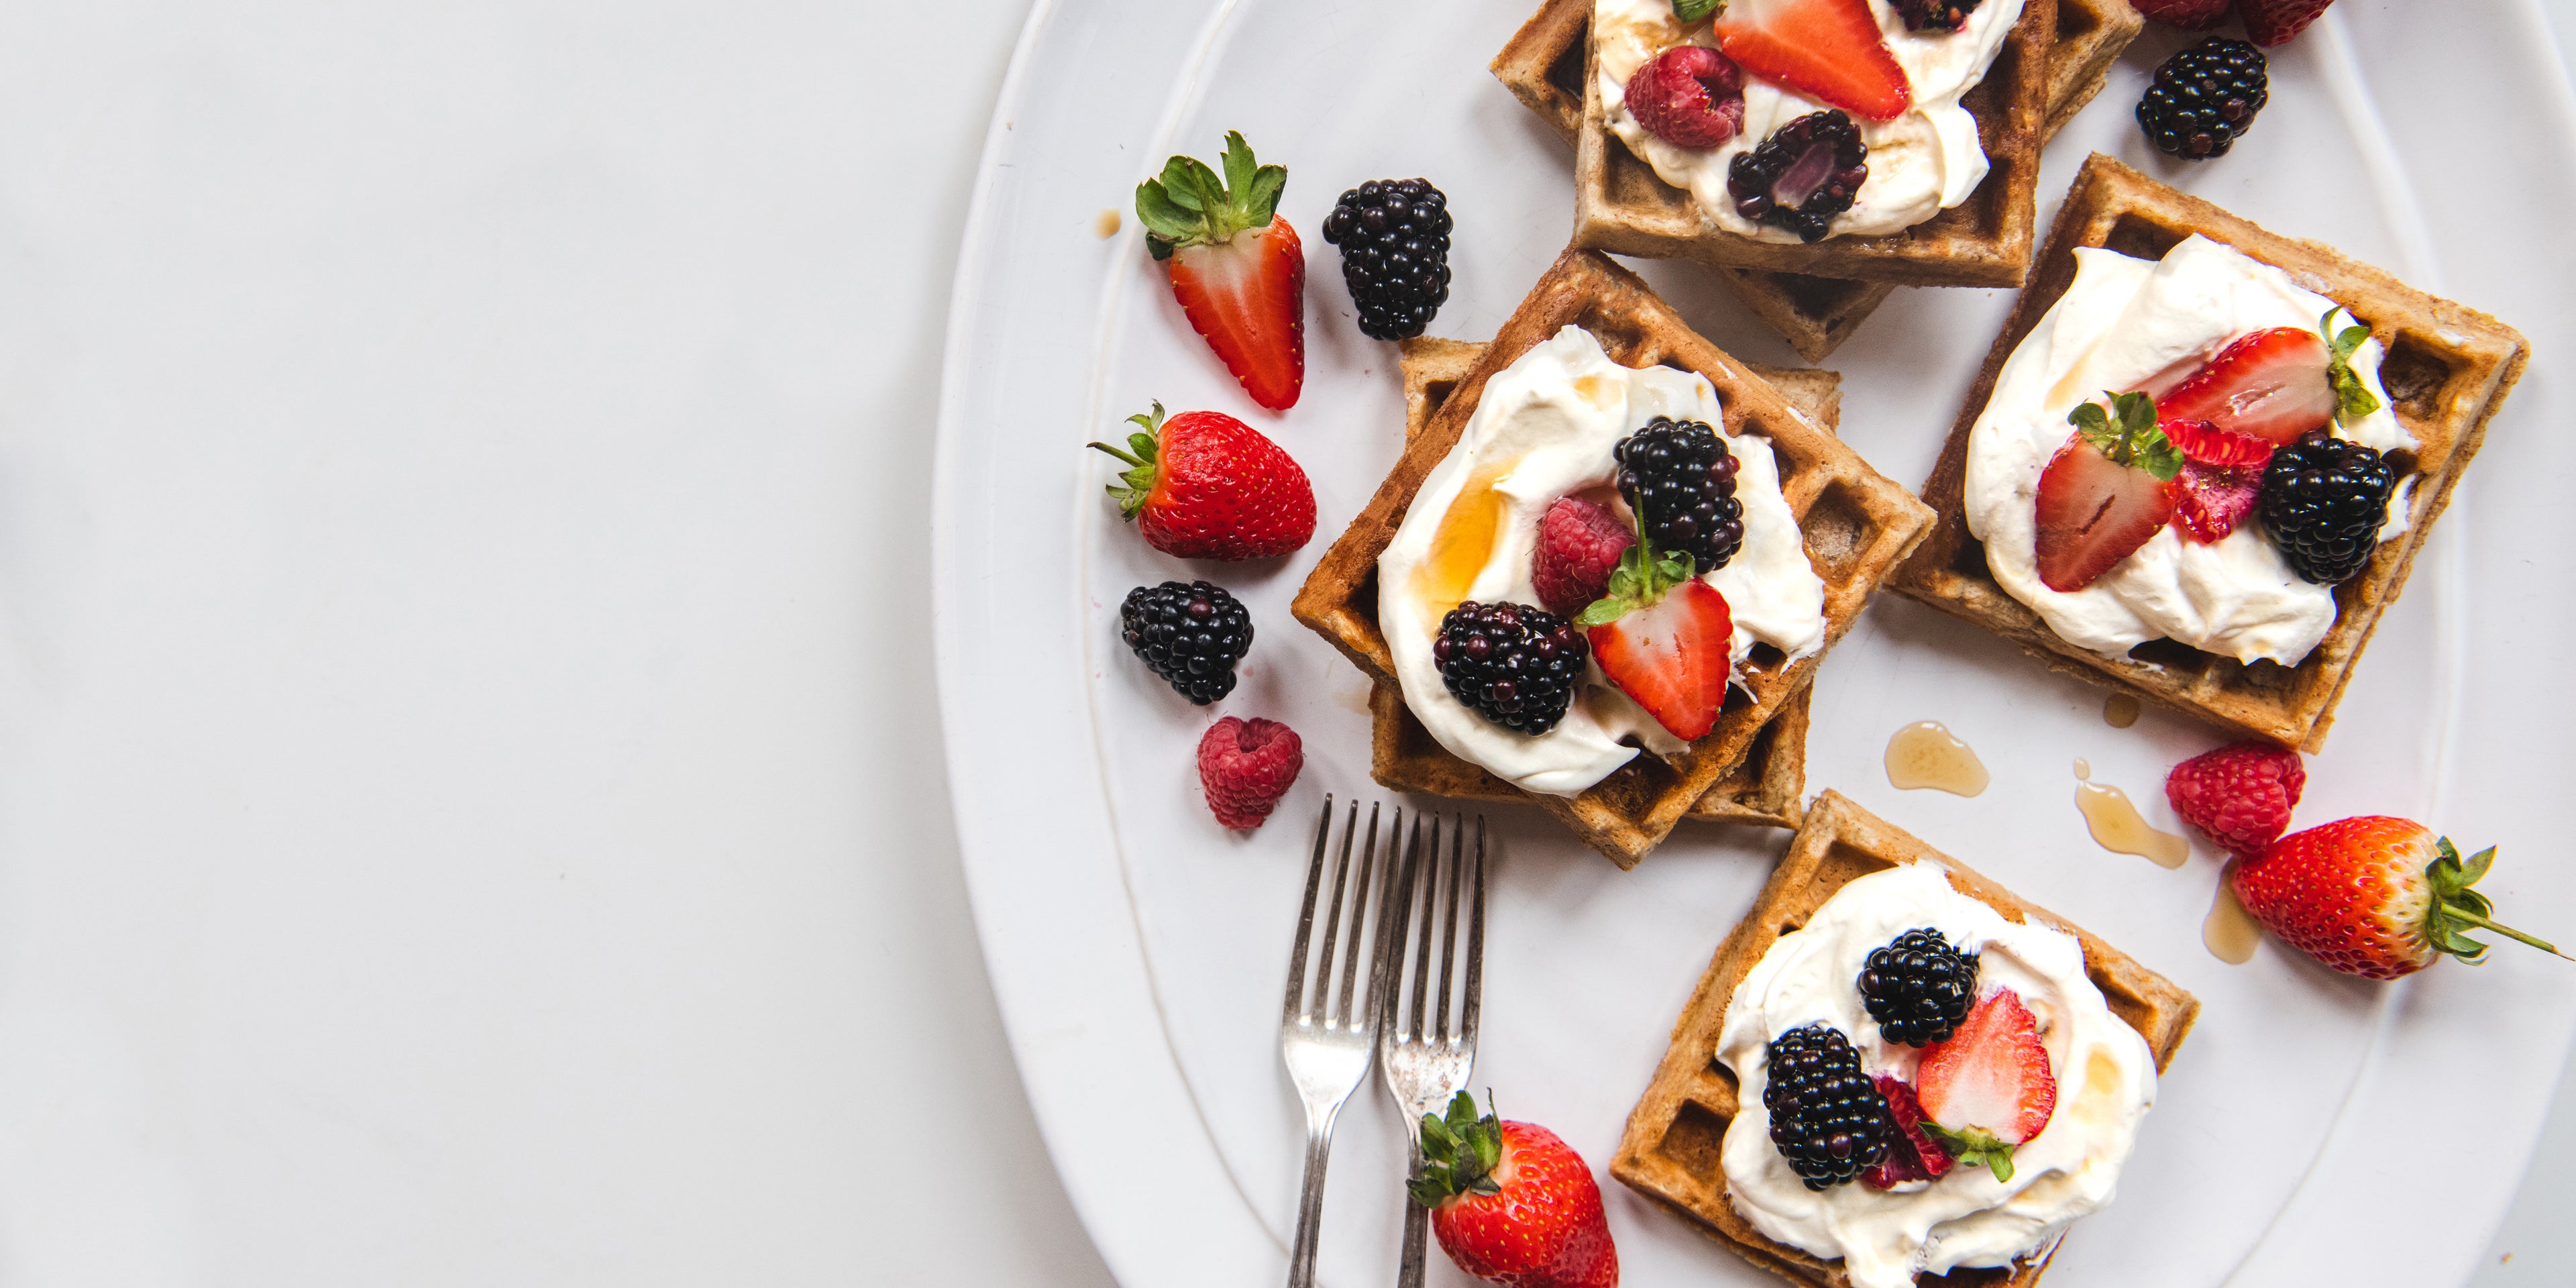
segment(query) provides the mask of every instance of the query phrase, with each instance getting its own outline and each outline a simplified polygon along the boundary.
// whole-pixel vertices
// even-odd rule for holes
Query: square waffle
[[[1804,752],[1812,685],[1796,694],[1755,737],[1743,761],[1700,797],[1685,817],[1795,828],[1804,794]],[[1498,801],[1526,801],[1529,794],[1443,748],[1417,720],[1394,685],[1381,681],[1372,688],[1373,778],[1391,789],[1439,796]],[[1457,384],[1469,375],[1487,345],[1427,337],[1401,341],[1408,441],[1419,434]],[[1836,372],[1745,364],[1808,418],[1831,431],[1839,422],[1840,376]]]
[[[1930,511],[1835,438],[1794,411],[1775,389],[1687,327],[1641,280],[1598,253],[1569,248],[1541,280],[1407,448],[1373,498],[1316,565],[1291,606],[1296,618],[1322,634],[1374,680],[1393,682],[1393,663],[1377,620],[1376,565],[1425,477],[1454,448],[1475,408],[1486,380],[1566,325],[1579,325],[1599,339],[1613,360],[1634,368],[1659,363],[1708,378],[1733,428],[1766,436],[1780,461],[1784,496],[1799,522],[1811,562],[1825,584],[1826,648],[1848,631],[1872,590],[1919,541],[1930,520]],[[1531,797],[1622,867],[1634,866],[1724,776],[1744,760],[1756,736],[1811,679],[1822,653],[1788,664],[1773,650],[1757,647],[1740,680],[1751,696],[1722,715],[1714,729],[1674,761],[1643,754],[1575,798]]]
[[[2482,313],[2416,290],[2323,244],[2283,237],[2095,153],[2076,180],[2026,288],[1988,355],[1922,495],[1940,516],[1937,527],[1891,584],[1902,593],[2010,638],[2051,668],[2095,679],[2238,732],[2313,751],[2321,745],[2356,661],[2385,608],[2398,597],[2418,549],[2528,357],[2522,335]],[[2103,247],[2153,259],[2194,232],[2278,267],[2367,322],[2385,352],[2380,374],[2398,420],[2420,441],[2409,531],[2380,545],[2361,574],[2336,589],[2337,616],[2323,642],[2294,668],[2261,659],[2248,665],[2164,640],[2145,642],[2116,659],[2061,640],[2032,609],[2007,595],[1988,571],[1983,545],[1967,530],[1963,495],[1968,439],[2008,356],[2072,282],[2076,247]]]
[[[1898,284],[1962,286],[2019,286],[2025,280],[2035,236],[2035,188],[2046,119],[2057,6],[2044,0],[2031,0],[1982,81],[1961,100],[1976,119],[1991,171],[1965,202],[1901,232],[1866,238],[1841,236],[1814,243],[1777,244],[1708,226],[1693,196],[1668,184],[1610,133],[1593,69],[1597,48],[1587,48],[1583,116],[1576,142],[1576,245],[1643,257],[1688,259],[1705,264]]]
[[[1612,1175],[1775,1275],[1812,1288],[1850,1288],[1840,1263],[1767,1238],[1733,1209],[1720,1159],[1721,1142],[1738,1109],[1738,1078],[1714,1059],[1726,1012],[1738,985],[1780,936],[1801,926],[1826,900],[1854,879],[1903,864],[1928,860],[1946,868],[1951,886],[2016,922],[2040,921],[2073,934],[2081,942],[2088,978],[2101,990],[2112,1012],[2144,1037],[2162,1073],[2197,1017],[2199,1003],[2191,994],[2055,914],[2037,907],[1830,790],[1815,800],[1755,905],[1720,946],[1674,1028],[1673,1042],[1627,1124],[1610,1168]],[[2038,1281],[2056,1244],[2014,1267],[1960,1270],[1919,1279],[1923,1285],[2029,1288]]]
[[[1494,75],[1569,144],[1576,144],[1582,123],[1586,48],[1593,0],[1547,0],[1490,64]],[[1893,291],[1893,282],[1864,282],[1728,266],[1711,268],[1754,315],[1780,333],[1803,358],[1820,363]],[[2049,57],[2048,112],[2042,133],[2043,143],[2099,93],[2111,64],[2143,27],[2143,18],[2124,0],[2056,0],[2055,41]]]

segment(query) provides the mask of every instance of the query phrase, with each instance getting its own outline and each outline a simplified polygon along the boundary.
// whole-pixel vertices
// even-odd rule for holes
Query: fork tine
[[[1392,1007],[1388,1000],[1392,990],[1391,974],[1400,973],[1404,938],[1398,924],[1401,908],[1397,895],[1403,871],[1408,867],[1401,842],[1402,811],[1400,805],[1389,831],[1389,848],[1377,897],[1377,923],[1373,937],[1364,1024],[1373,1034],[1383,1034],[1381,1024]],[[1413,819],[1415,839],[1418,845],[1422,820],[1418,811]]]
[[[1373,802],[1359,874],[1352,886],[1353,904],[1349,925],[1349,937],[1335,1001],[1328,1022],[1348,1024],[1360,1017],[1353,1007],[1354,987],[1359,974],[1373,876],[1376,869],[1379,806]],[[1400,828],[1400,807],[1390,829],[1390,837]],[[1328,956],[1325,966],[1332,965]]]
[[[1424,815],[1418,810],[1413,817],[1411,835],[1402,852],[1402,863],[1390,863],[1385,905],[1387,915],[1382,924],[1381,970],[1381,1045],[1401,1044],[1405,1035],[1402,1006],[1405,959],[1411,935],[1412,892],[1424,842]],[[1431,825],[1436,829],[1436,814]]]
[[[1485,919],[1486,878],[1485,818],[1480,815],[1478,821],[1473,893],[1465,974],[1462,1022],[1463,1042],[1470,1051],[1476,1045],[1481,992],[1481,966]]]
[[[1459,898],[1463,866],[1462,851],[1464,836],[1463,816],[1460,816],[1452,830],[1444,919],[1435,1024],[1429,1034],[1444,1041],[1451,1036],[1450,1021],[1453,971],[1456,958]]]
[[[1417,873],[1423,890],[1421,928],[1415,943],[1415,962],[1406,1033],[1409,1038],[1417,1038],[1422,1034],[1430,966],[1432,910],[1438,883],[1438,856],[1440,841],[1440,820],[1434,816],[1428,848],[1420,853]],[[1408,887],[1408,912],[1412,906],[1411,889]]]
[[[1324,929],[1324,937],[1317,960],[1313,987],[1301,1012],[1301,1018],[1328,1023],[1335,950],[1341,929],[1343,905],[1347,888],[1350,856],[1357,828],[1357,804],[1355,800],[1351,805],[1335,861],[1330,902]]]
[[[1314,851],[1306,881],[1283,1006],[1282,1025],[1295,1022],[1300,1016],[1309,943],[1329,833],[1333,802],[1331,795],[1327,792],[1316,828]]]

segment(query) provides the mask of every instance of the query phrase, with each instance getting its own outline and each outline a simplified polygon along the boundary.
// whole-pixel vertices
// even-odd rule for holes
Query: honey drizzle
[[[2232,860],[2219,880],[2213,902],[2203,926],[2204,944],[2215,957],[2230,964],[2243,966],[2253,958],[2261,941],[2262,928],[2243,907],[2232,889],[2232,877],[2237,865]]]
[[[2102,716],[2110,727],[2125,729],[2136,725],[2141,713],[2141,702],[2135,695],[2123,692],[2116,692],[2107,697]]]
[[[1937,789],[1965,797],[1979,796],[1990,783],[1990,775],[1971,747],[1937,722],[1922,721],[1904,727],[1891,737],[1883,759],[1891,785],[1901,790]]]
[[[2184,837],[2152,828],[2119,788],[2090,782],[2090,763],[2080,759],[2074,763],[2078,786],[2075,802],[2096,842],[2112,852],[2138,855],[2169,869],[2179,868],[2188,857],[2190,845]]]

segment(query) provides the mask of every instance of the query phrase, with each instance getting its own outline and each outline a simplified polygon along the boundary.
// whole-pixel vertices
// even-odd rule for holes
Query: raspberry
[[[2299,754],[2264,742],[2246,741],[2217,749],[2182,762],[2170,772],[2166,795],[2176,814],[2236,855],[2259,856],[2284,834],[2304,785],[2305,771]]]
[[[1862,1183],[1876,1190],[1889,1190],[1905,1182],[1936,1180],[1951,1169],[1955,1160],[1922,1127],[1923,1115],[1911,1086],[1891,1076],[1877,1075],[1873,1080],[1887,1106],[1890,1127],[1887,1160],[1862,1172]]]
[[[1744,77],[1739,67],[1715,48],[1687,44],[1670,47],[1640,67],[1627,83],[1624,95],[1629,112],[1643,128],[1656,137],[1684,148],[1705,149],[1721,145],[1741,130],[1746,108],[1743,93]]]
[[[1634,532],[1605,507],[1570,495],[1555,502],[1541,519],[1532,572],[1535,588],[1544,607],[1561,616],[1572,618],[1606,593],[1608,581],[1622,554],[1637,541]]]
[[[2134,6],[2142,15],[2173,26],[2193,30],[2203,30],[2217,26],[2227,17],[2234,0],[2133,0]]]
[[[1230,715],[1211,725],[1197,749],[1199,777],[1207,802],[1220,824],[1229,829],[1246,830],[1259,828],[1298,776],[1302,767],[1302,745],[1299,736],[1284,723],[1258,718],[1248,721]]]

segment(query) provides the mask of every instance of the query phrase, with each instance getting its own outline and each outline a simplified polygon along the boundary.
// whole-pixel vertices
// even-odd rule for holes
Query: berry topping
[[[2237,10],[2255,43],[2268,48],[2286,43],[2304,30],[2330,6],[2332,0],[2238,0]]]
[[[1923,1127],[1923,1115],[1911,1086],[1891,1076],[1879,1075],[1873,1080],[1887,1105],[1890,1127],[1887,1160],[1862,1172],[1862,1183],[1876,1190],[1889,1190],[1907,1182],[1936,1180],[1954,1167],[1954,1160]]]
[[[1610,591],[1577,619],[1588,628],[1588,641],[1605,677],[1657,720],[1671,735],[1689,742],[1705,736],[1723,712],[1732,675],[1733,627],[1730,608],[1721,591],[1691,575],[1686,557],[1651,558],[1649,545],[1633,546],[1611,578]]]
[[[1912,106],[1910,83],[1887,45],[1867,0],[1731,0],[1715,26],[1722,51],[1752,75],[1779,83],[1811,98],[1870,119],[1893,120]]]
[[[2136,116],[2148,139],[2163,153],[2188,160],[2205,160],[2226,154],[2236,139],[2248,131],[2268,99],[2267,61],[2259,49],[2245,41],[2213,37],[2173,55],[2157,68],[2154,81],[2137,105]]]
[[[1198,749],[1198,770],[1204,795],[1219,824],[1229,829],[1248,830],[1260,827],[1296,779],[1303,764],[1301,739],[1287,725],[1267,719],[1244,720],[1230,716],[1218,720],[1204,735]]]
[[[1979,1001],[1951,1040],[1925,1048],[1918,1068],[1916,1090],[1927,1130],[1960,1164],[1984,1163],[1999,1182],[2012,1178],[2014,1149],[2036,1137],[2051,1119],[2056,1101],[2056,1082],[2034,1018],[2014,991],[2005,987]]]
[[[1127,450],[1096,441],[1089,445],[1131,465],[1108,491],[1152,547],[1177,557],[1228,560],[1274,557],[1300,549],[1313,534],[1316,517],[1315,497],[1306,474],[1276,443],[1241,421],[1221,413],[1195,410],[1167,418],[1158,402],[1150,412],[1128,418],[1141,428],[1129,436]]]
[[[1855,1180],[1864,1169],[1878,1165],[1886,1156],[1891,1125],[1885,1100],[1862,1068],[1860,1057],[1842,1032],[1820,1022],[1786,1032],[1768,1043],[1763,1101],[1770,1115],[1770,1135],[1776,1147],[1809,1190],[1819,1191]]]
[[[2338,402],[2331,370],[2334,354],[2319,334],[2286,326],[2252,332],[2227,343],[2215,356],[2158,400],[2159,415],[2165,420],[2206,421],[2219,430],[2250,435],[2279,447],[2326,426],[2336,417]]]
[[[2256,504],[2265,466],[2274,451],[2272,444],[2252,436],[2218,429],[2211,422],[2165,420],[2157,426],[2185,457],[2177,481],[2173,526],[2188,539],[2207,545],[2228,536]]]
[[[1453,224],[1443,193],[1422,178],[1403,180],[1372,180],[1345,192],[1323,225],[1324,239],[1341,248],[1344,281],[1357,308],[1359,329],[1376,340],[1394,340],[1420,335],[1448,296],[1451,274],[1447,261]]]
[[[1132,651],[1193,704],[1206,705],[1226,696],[1236,685],[1235,664],[1247,652],[1254,634],[1247,609],[1227,591],[1205,581],[1186,583],[1168,581],[1157,586],[1133,588],[1121,606],[1122,637]]]
[[[1533,582],[1544,607],[1561,616],[1574,617],[1606,593],[1609,581],[1624,552],[1636,544],[1636,534],[1608,508],[1580,497],[1570,496],[1558,499],[1541,518],[1532,569]]]
[[[2381,815],[2345,819],[2288,835],[2237,867],[2230,881],[2241,905],[2275,937],[2340,973],[2389,980],[2421,970],[2446,953],[2470,962],[2480,961],[2489,945],[2467,937],[2470,931],[2487,930],[2564,957],[2554,945],[2493,922],[2491,901],[2471,888],[2493,865],[2494,847],[2462,859],[2451,842],[2415,822]]]
[[[1173,292],[1190,322],[1257,404],[1278,411],[1294,406],[1302,387],[1304,257],[1296,231],[1274,211],[1287,175],[1280,165],[1259,166],[1239,132],[1228,132],[1222,180],[1205,164],[1186,156],[1172,156],[1159,176],[1138,186],[1135,204],[1152,258],[1166,264]]]
[[[1878,1022],[1887,1041],[1918,1047],[1950,1039],[1976,999],[1979,955],[1955,948],[1937,928],[1919,928],[1906,931],[1870,953],[1855,983],[1871,1016]]]
[[[2261,518],[2294,570],[2308,582],[2331,585],[2350,579],[2364,567],[2374,551],[2397,480],[2394,470],[2372,448],[2319,433],[2275,452],[2266,471],[2261,496]]]
[[[2134,6],[2142,15],[2176,27],[2193,30],[2204,30],[2219,25],[2226,17],[2235,0],[2132,0]]]
[[[2174,516],[2174,480],[2183,458],[2156,426],[2154,401],[2141,393],[2114,396],[2117,425],[2097,402],[2078,406],[2068,417],[2078,428],[2044,468],[2036,493],[2036,566],[2042,582],[2054,591],[2071,592],[2090,584],[2153,537]]]
[[[1728,188],[1739,214],[1749,220],[1785,228],[1811,244],[1828,236],[1833,217],[1849,209],[1868,174],[1867,148],[1850,116],[1840,110],[1827,110],[1795,119],[1752,150],[1738,154],[1729,165]]]
[[[1964,26],[1969,16],[1979,7],[1981,0],[1894,0],[1894,6],[1909,31],[1929,30],[1943,32],[1956,32]]]
[[[2235,855],[2257,856],[2283,834],[2301,794],[2306,774],[2299,753],[2260,741],[2247,741],[2212,750],[2178,764],[2170,773],[2166,785],[2167,797],[2177,815]]]
[[[1617,487],[1639,518],[1643,535],[1667,551],[1690,554],[1696,572],[1707,573],[1724,567],[1740,548],[1743,539],[1742,504],[1734,497],[1739,463],[1720,434],[1703,422],[1659,416],[1613,447],[1618,466]]]
[[[1742,70],[1716,49],[1688,44],[1669,47],[1640,67],[1627,83],[1624,96],[1629,112],[1643,128],[1660,139],[1685,148],[1704,149],[1721,145],[1741,130],[1745,111]]]
[[[1524,734],[1540,735],[1554,728],[1567,712],[1592,651],[1587,641],[1568,621],[1539,608],[1511,603],[1481,604],[1471,600],[1460,603],[1445,616],[1432,648],[1446,688],[1456,699],[1496,725]]]

